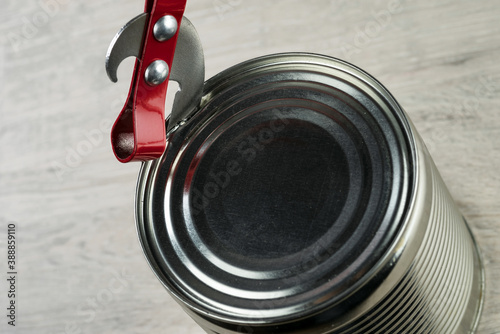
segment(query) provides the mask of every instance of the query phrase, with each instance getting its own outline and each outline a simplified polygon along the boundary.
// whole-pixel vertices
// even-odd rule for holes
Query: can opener
[[[166,147],[166,135],[174,130],[189,118],[201,101],[205,72],[203,51],[197,32],[189,20],[183,16],[187,0],[146,0],[145,11],[130,21],[119,31],[110,44],[106,57],[106,71],[110,80],[117,83],[117,70],[121,62],[126,58],[132,56],[137,58],[127,101],[113,126],[111,133],[111,142],[115,156],[122,163],[153,160],[162,156]],[[165,123],[165,102],[169,80],[178,81],[180,89],[175,96],[172,110]]]

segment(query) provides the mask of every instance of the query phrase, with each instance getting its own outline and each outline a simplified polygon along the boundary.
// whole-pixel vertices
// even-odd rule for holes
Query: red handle
[[[177,26],[180,27],[186,4],[186,0],[146,0],[145,12],[150,13],[149,18],[143,39],[143,49],[141,58],[137,60],[127,102],[121,112],[112,129],[111,138],[113,148],[115,155],[120,162],[141,161],[156,159],[162,155],[166,146],[165,119],[165,102],[168,83],[176,47],[179,28],[171,39],[161,42],[154,37],[153,30],[155,24],[158,20],[166,15],[172,15],[177,21]],[[150,86],[145,79],[145,73],[148,66],[156,60],[162,60],[166,62],[170,70],[167,79],[158,86]]]

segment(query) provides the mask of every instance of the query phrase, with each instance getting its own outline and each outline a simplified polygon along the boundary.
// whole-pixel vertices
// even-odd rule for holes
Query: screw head
[[[151,86],[156,86],[162,84],[167,78],[169,73],[169,69],[168,65],[165,61],[161,60],[156,60],[148,66],[145,72],[145,81]]]
[[[159,19],[154,26],[153,31],[154,36],[158,41],[163,42],[168,40],[173,37],[176,33],[178,29],[178,23],[174,16],[170,15],[166,15]]]

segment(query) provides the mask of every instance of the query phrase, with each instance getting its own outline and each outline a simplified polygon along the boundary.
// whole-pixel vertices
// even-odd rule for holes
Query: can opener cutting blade
[[[106,57],[106,71],[110,80],[117,83],[117,70],[121,62],[126,58],[132,56],[137,58],[133,76],[127,100],[111,131],[111,142],[115,156],[120,162],[143,161],[156,159],[162,156],[166,147],[166,134],[182,124],[199,105],[202,95],[205,71],[203,50],[197,32],[189,20],[183,16],[187,0],[146,0],[145,12],[134,18],[119,31],[110,44]],[[178,81],[180,89],[175,96],[173,106],[167,122],[165,124],[165,102],[169,80]]]

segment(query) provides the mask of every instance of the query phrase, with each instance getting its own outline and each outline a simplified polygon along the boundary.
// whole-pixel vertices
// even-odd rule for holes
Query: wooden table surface
[[[110,41],[121,26],[142,11],[143,3],[138,0],[103,0],[97,1],[69,0],[0,0],[0,209],[0,310],[0,333],[62,334],[67,333],[203,333],[164,290],[147,265],[136,236],[134,217],[134,193],[139,164],[122,165],[114,159],[108,138],[111,123],[116,117],[127,95],[133,60],[128,58],[119,69],[119,84],[111,84],[104,71],[104,57]],[[500,0],[333,0],[329,1],[267,0],[190,0],[186,13],[197,28],[204,45],[208,78],[231,65],[256,56],[284,51],[305,51],[325,54],[345,59],[366,70],[385,84],[407,111],[426,142],[444,179],[475,234],[483,252],[487,279],[486,302],[478,334],[500,333],[500,66]],[[18,242],[17,320],[15,328],[6,325],[6,236],[8,223],[16,223]]]

